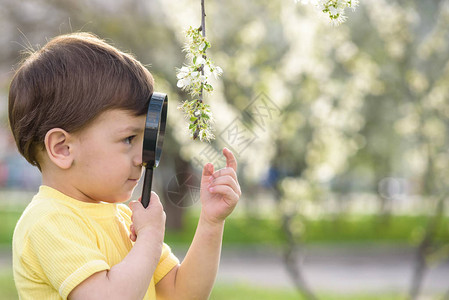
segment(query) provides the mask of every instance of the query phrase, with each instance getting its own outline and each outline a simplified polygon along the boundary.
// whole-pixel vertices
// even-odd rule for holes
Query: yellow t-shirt
[[[131,249],[133,245],[129,238],[129,227],[131,223],[131,211],[125,204],[95,203],[87,203],[76,200],[48,186],[41,186],[38,193],[34,197],[23,213],[15,228],[13,239],[13,260],[14,278],[20,299],[67,299],[68,295],[75,287],[94,273],[109,269],[116,264],[122,261]],[[179,263],[178,259],[172,254],[170,248],[164,243],[160,260],[152,279],[146,295],[144,299],[156,299],[155,286],[169,271]]]

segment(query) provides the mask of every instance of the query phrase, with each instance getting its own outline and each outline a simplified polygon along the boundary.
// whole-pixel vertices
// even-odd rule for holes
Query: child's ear
[[[73,148],[71,143],[72,137],[69,133],[64,130],[60,128],[53,128],[47,132],[46,136],[44,141],[47,154],[50,160],[61,169],[67,169],[71,167],[73,163],[74,157]]]

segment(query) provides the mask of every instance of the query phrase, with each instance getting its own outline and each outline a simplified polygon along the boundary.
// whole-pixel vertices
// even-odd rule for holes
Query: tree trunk
[[[441,221],[443,213],[446,194],[439,199],[437,204],[435,207],[435,211],[433,215],[429,219],[426,231],[418,247],[416,254],[415,266],[410,290],[409,295],[410,300],[417,300],[421,290],[424,277],[428,267],[426,261],[427,256],[433,245],[434,238]]]
[[[300,267],[300,248],[296,238],[291,230],[291,222],[294,215],[288,214],[282,211],[282,228],[286,235],[287,242],[283,250],[283,260],[286,268],[298,292],[305,298],[309,300],[316,300],[318,299],[314,294],[308,285],[302,273],[303,273]],[[277,199],[282,199],[282,194],[278,188],[275,188],[276,194]]]

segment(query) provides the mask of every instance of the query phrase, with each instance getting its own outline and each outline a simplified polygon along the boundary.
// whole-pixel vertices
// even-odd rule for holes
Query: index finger
[[[226,158],[226,161],[227,165],[225,166],[232,168],[236,173],[237,171],[237,162],[235,157],[231,151],[229,149],[225,148],[223,150],[223,154]]]

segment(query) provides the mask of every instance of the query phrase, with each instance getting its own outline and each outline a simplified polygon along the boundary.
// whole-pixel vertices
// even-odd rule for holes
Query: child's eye
[[[131,144],[132,140],[137,136],[134,135],[132,136],[130,136],[126,138],[123,140],[125,144]]]

